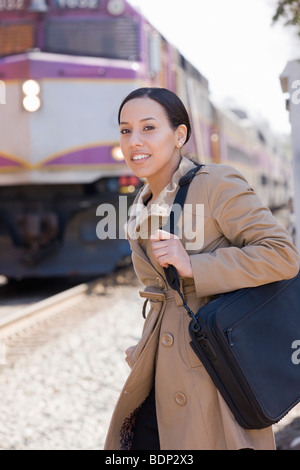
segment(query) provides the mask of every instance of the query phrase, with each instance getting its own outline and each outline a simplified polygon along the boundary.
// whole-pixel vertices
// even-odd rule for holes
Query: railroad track
[[[37,324],[53,317],[53,315],[58,315],[63,308],[69,308],[77,302],[85,294],[91,289],[91,285],[87,284],[83,284],[69,289],[64,292],[57,294],[33,304],[28,307],[24,307],[18,308],[14,311],[0,319],[0,340],[11,337],[20,331],[32,327]]]
[[[76,286],[27,306],[14,307],[9,313],[0,317],[0,366],[6,365],[10,366],[17,360],[52,340],[76,327],[81,322],[99,312],[99,309],[105,306],[109,307],[110,297],[116,287],[121,284],[135,282],[134,275],[131,267]]]

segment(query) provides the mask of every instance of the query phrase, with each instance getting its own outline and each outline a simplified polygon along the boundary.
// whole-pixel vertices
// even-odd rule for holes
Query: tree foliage
[[[273,22],[275,23],[281,19],[285,20],[285,25],[292,25],[300,27],[300,0],[279,0],[276,11],[273,17]],[[298,34],[300,35],[300,29]]]

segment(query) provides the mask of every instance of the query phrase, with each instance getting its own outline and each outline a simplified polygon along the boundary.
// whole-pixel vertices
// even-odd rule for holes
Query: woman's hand
[[[161,230],[157,230],[156,234],[150,236],[150,240],[152,244],[152,248],[153,252],[155,258],[162,267],[166,268],[170,265],[175,266],[177,270],[179,275],[182,277],[192,278],[193,276],[192,268],[189,256],[178,237],[165,231]]]
[[[132,352],[136,347],[136,345],[132,346],[131,346],[126,349],[125,353],[126,355],[125,360],[129,366],[130,367],[131,367],[131,363],[130,358]]]

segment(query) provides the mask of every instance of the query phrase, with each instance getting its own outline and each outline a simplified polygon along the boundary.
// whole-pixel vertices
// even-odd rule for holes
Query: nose
[[[143,146],[143,143],[141,139],[140,133],[137,131],[135,131],[133,130],[130,135],[129,144],[132,147],[139,147]]]

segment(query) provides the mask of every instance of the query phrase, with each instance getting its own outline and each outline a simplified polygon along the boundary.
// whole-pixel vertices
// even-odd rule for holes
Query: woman
[[[132,250],[132,257],[136,274],[146,287],[140,295],[150,301],[150,309],[146,318],[141,339],[137,345],[128,348],[126,360],[132,369],[116,406],[106,440],[105,449],[162,450],[196,450],[275,449],[272,428],[260,430],[245,430],[240,427],[189,344],[188,324],[190,320],[177,293],[167,285],[163,267],[175,265],[180,276],[186,302],[195,312],[214,295],[240,288],[267,283],[295,276],[299,269],[299,256],[288,233],[262,204],[243,176],[229,165],[206,164],[198,171],[190,186],[186,201],[192,227],[204,226],[204,236],[201,246],[187,245],[188,239],[185,229],[180,239],[161,229],[165,223],[177,190],[179,179],[196,165],[181,154],[181,148],[188,141],[191,131],[188,115],[182,103],[177,96],[168,90],[160,88],[141,88],[129,94],[121,104],[119,115],[121,146],[128,167],[139,177],[146,179],[146,183],[138,195],[128,222],[128,235]],[[196,210],[198,204],[204,206],[204,214]]]

